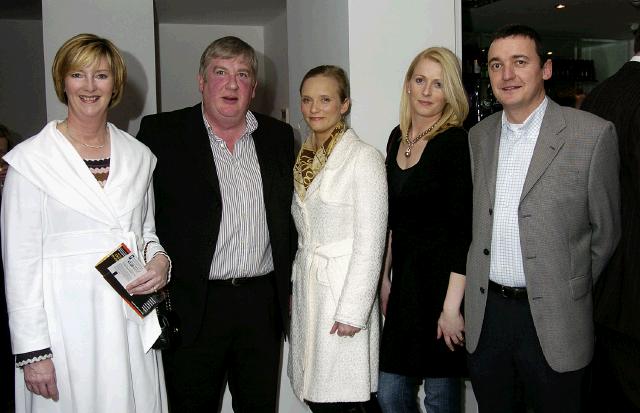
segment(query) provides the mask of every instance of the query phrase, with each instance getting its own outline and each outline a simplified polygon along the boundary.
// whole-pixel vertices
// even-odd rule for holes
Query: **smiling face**
[[[521,123],[532,113],[545,97],[544,80],[550,79],[552,72],[552,65],[549,59],[542,66],[537,52],[534,40],[524,36],[513,36],[505,38],[497,39],[493,41],[489,49],[488,55],[489,75],[492,89],[495,96],[502,105],[510,122]]]
[[[301,90],[301,111],[305,121],[314,134],[316,146],[320,145],[329,137],[331,132],[349,108],[349,98],[342,100],[340,96],[338,82],[332,77],[319,75],[306,79],[303,84]]]
[[[421,129],[425,129],[435,123],[441,116],[446,104],[446,100],[443,88],[443,83],[442,68],[440,64],[428,58],[424,58],[416,66],[406,86],[409,97],[409,105],[411,113],[412,124]],[[413,131],[418,133],[422,131]]]
[[[114,91],[114,83],[111,69],[105,58],[101,58],[92,64],[69,72],[65,77],[64,82],[64,89],[66,94],[69,116],[79,118],[89,118],[102,117],[106,118],[107,111]]]
[[[232,127],[244,124],[245,116],[251,101],[255,94],[257,83],[249,62],[243,55],[230,58],[212,58],[203,75],[198,76],[200,93],[201,91],[206,116],[210,122],[226,127]]]

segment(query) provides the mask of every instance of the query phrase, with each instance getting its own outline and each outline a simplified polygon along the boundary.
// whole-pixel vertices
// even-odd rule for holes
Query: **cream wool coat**
[[[153,212],[152,174],[156,160],[147,147],[109,123],[111,150],[110,174],[103,190],[73,147],[57,129],[53,120],[38,134],[18,146],[4,157],[10,166],[3,193],[2,218],[2,237],[7,299],[13,353],[19,354],[48,348],[52,349],[59,393],[58,403],[36,395],[26,389],[22,369],[16,369],[16,412],[57,412],[64,413],[167,412],[167,405],[160,353],[150,349],[160,330],[155,312],[143,320],[134,313],[94,268],[95,264],[121,242],[126,242],[132,250],[140,251],[146,241],[157,241]],[[159,244],[151,244],[148,257],[162,248]]]
[[[377,298],[377,290],[384,248],[387,223],[387,185],[383,158],[377,150],[362,142],[350,128],[335,146],[326,164],[310,185],[303,201],[295,193],[292,205],[292,212],[298,232],[298,249],[293,266],[293,291],[290,346],[288,372],[294,392],[299,399],[317,402],[368,401],[371,392],[377,392],[379,336],[379,308]],[[329,334],[335,321],[362,328],[353,338]]]

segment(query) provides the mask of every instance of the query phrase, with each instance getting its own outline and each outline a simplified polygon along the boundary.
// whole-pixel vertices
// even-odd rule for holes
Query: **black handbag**
[[[158,319],[161,329],[160,335],[152,346],[153,349],[160,350],[166,350],[177,347],[179,345],[181,337],[180,328],[180,321],[178,315],[172,308],[170,294],[168,288],[165,291],[165,300],[156,307]]]

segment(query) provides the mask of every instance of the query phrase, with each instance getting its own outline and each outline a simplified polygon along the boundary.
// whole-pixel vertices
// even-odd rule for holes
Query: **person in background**
[[[142,318],[132,311],[95,268],[97,262],[124,242],[146,262],[146,271],[126,286],[131,294],[149,294],[165,286],[169,279],[170,262],[155,233],[152,176],[156,160],[148,148],[107,121],[107,112],[121,100],[126,79],[126,67],[120,52],[109,40],[90,34],[79,34],[66,41],[55,55],[52,71],[55,90],[59,100],[67,106],[67,119],[50,121],[41,132],[15,147],[3,158],[9,165],[2,197],[1,226],[7,303],[16,376],[15,395],[16,412],[91,412],[98,413],[131,412],[168,412],[161,355],[151,347],[161,332],[155,312]]]
[[[4,125],[0,123],[0,158],[7,154],[10,148],[12,147],[11,142],[11,135],[9,129]],[[3,187],[7,171],[7,165],[4,160],[0,160],[0,188]]]
[[[364,143],[346,123],[345,117],[351,105],[348,79],[342,68],[326,65],[311,69],[303,78],[300,88],[302,114],[311,131],[299,152],[293,172],[295,193],[291,208],[298,233],[298,249],[294,263],[292,279],[293,284],[291,334],[288,373],[295,395],[307,403],[312,412],[379,412],[374,393],[377,389],[378,362],[379,318],[377,291],[384,247],[387,221],[387,194],[383,159],[376,149]]]
[[[382,309],[386,317],[381,342],[379,399],[383,412],[420,412],[417,400],[418,387],[424,382],[424,405],[428,413],[460,413],[462,394],[461,379],[466,373],[462,303],[464,293],[466,256],[471,235],[471,176],[467,133],[461,126],[468,112],[468,105],[461,79],[460,62],[450,50],[438,46],[421,51],[412,61],[404,77],[400,107],[400,125],[393,129],[389,139],[387,159],[387,175],[389,190],[389,236],[381,290]]]
[[[144,117],[137,137],[149,146],[159,159],[155,174],[157,231],[173,260],[175,276],[170,288],[172,306],[181,320],[182,344],[163,353],[166,364],[167,384],[172,412],[215,411],[221,403],[227,377],[235,412],[276,412],[283,333],[288,333],[291,265],[295,248],[295,232],[290,212],[293,183],[292,174],[294,157],[292,128],[287,124],[248,110],[257,88],[257,57],[253,47],[237,37],[229,36],[214,40],[201,55],[198,82],[203,102],[184,109]]]
[[[513,412],[515,389],[521,382],[525,397],[536,412],[582,412],[581,401],[585,370],[592,358],[594,345],[592,287],[614,250],[620,235],[619,161],[615,131],[612,124],[588,113],[556,104],[545,95],[544,81],[552,76],[552,63],[544,57],[540,36],[531,27],[511,24],[499,30],[493,37],[488,53],[489,74],[492,90],[504,110],[481,121],[469,133],[473,180],[472,242],[468,253],[465,298],[466,344],[469,355],[469,371],[480,413]]]
[[[14,358],[12,353],[7,313],[6,308],[6,301],[4,285],[4,272],[0,256],[0,377],[7,388],[14,389]],[[8,128],[4,125],[0,123],[0,158],[4,156],[12,146],[11,143],[11,134]],[[4,413],[9,412],[14,410],[14,396],[12,391],[0,401],[0,412]],[[5,161],[0,159],[0,197],[4,186],[4,182],[8,166]]]
[[[640,245],[640,29],[636,28],[634,35],[634,56],[613,76],[605,80],[589,93],[581,108],[614,123],[617,132],[620,160],[621,220],[624,224],[619,245],[595,287],[595,301],[594,310],[596,325],[596,345],[592,373],[592,399],[589,405],[593,412],[640,412],[640,313],[637,307],[640,297],[640,255],[638,249]]]

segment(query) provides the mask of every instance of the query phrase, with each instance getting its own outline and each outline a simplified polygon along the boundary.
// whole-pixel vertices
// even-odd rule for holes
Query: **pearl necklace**
[[[407,145],[407,148],[405,152],[405,157],[410,157],[413,146],[421,139],[426,135],[431,132],[437,123],[438,123],[439,119],[432,126],[427,129],[416,136],[415,139],[411,140],[409,138],[409,132],[408,130],[404,138],[404,139]]]
[[[101,145],[93,145],[87,144],[75,138],[71,135],[70,128],[69,128],[67,120],[64,121],[67,134],[70,140],[85,147],[92,149],[101,149],[105,147],[107,143],[108,132],[106,130],[106,125],[105,128],[105,141],[106,142]]]

